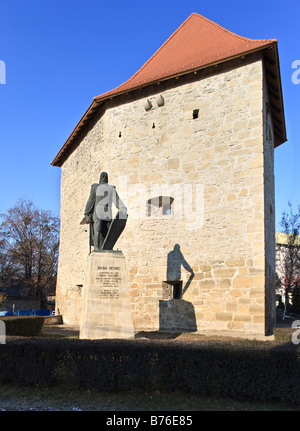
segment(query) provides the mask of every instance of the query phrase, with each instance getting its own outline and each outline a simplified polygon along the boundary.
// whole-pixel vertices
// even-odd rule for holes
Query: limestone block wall
[[[91,184],[98,181],[101,170],[108,171],[110,183],[116,186],[120,196],[127,204],[129,216],[126,228],[116,246],[126,255],[135,331],[164,329],[191,330],[223,330],[265,333],[266,306],[270,292],[265,290],[265,266],[272,268],[272,256],[265,253],[270,244],[264,230],[272,231],[272,217],[265,218],[266,207],[265,194],[273,193],[272,152],[265,137],[264,120],[264,89],[263,64],[261,58],[257,57],[231,67],[225,66],[206,72],[157,85],[106,103],[105,110],[95,125],[61,167],[61,235],[56,303],[66,324],[79,324],[82,292],[88,251],[88,231],[86,225],[80,225]],[[174,299],[173,279],[182,281],[183,297]],[[171,197],[170,205],[163,208],[159,206],[159,196]],[[165,104],[158,107],[156,98],[161,94]],[[146,112],[144,105],[148,99],[153,107]],[[264,182],[264,174],[272,178]]]

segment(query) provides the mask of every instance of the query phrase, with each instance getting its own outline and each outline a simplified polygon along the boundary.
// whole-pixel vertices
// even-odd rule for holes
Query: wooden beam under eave
[[[269,90],[269,96],[271,96],[274,100],[279,101],[280,99],[279,95],[274,93],[272,90]]]
[[[270,106],[272,110],[274,110],[279,114],[280,114],[282,113],[281,109],[272,102],[270,100]]]
[[[276,80],[277,76],[277,75],[272,72],[271,70],[266,67],[265,66],[265,71],[268,76],[274,80]]]

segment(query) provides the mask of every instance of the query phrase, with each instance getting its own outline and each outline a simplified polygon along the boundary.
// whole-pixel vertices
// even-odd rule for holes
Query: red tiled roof
[[[194,12],[169,38],[147,62],[139,70],[136,74],[123,84],[113,90],[96,97],[95,100],[99,100],[140,87],[141,86],[190,71],[224,60],[265,47],[278,41],[275,39],[253,40],[238,35],[224,28],[210,20]]]
[[[279,145],[286,140],[279,62],[276,39],[255,40],[240,36],[224,28],[210,20],[194,12],[184,22],[143,66],[127,81],[118,87],[94,98],[91,104],[80,120],[52,163],[53,166],[61,166],[69,153],[79,142],[105,101],[113,97],[168,79],[198,70],[261,50],[265,52],[264,59],[268,64],[265,68],[269,75],[270,85],[269,96],[274,98],[271,102],[272,115],[275,126],[276,141],[275,146]],[[266,53],[267,48],[271,49]]]

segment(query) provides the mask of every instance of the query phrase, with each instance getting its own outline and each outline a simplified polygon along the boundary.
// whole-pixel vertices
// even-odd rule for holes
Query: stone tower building
[[[113,90],[95,98],[51,164],[61,167],[61,229],[56,304],[66,324],[79,324],[86,263],[89,250],[87,225],[80,224],[91,184],[98,181],[100,172],[105,170],[128,209],[127,227],[116,245],[126,255],[135,330],[224,331],[264,334],[272,333],[275,316],[275,287],[274,148],[286,141],[286,137],[277,43],[276,39],[254,40],[234,34],[200,15],[193,13],[131,79]]]

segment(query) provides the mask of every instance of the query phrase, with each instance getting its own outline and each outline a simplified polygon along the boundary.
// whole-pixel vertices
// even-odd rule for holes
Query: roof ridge
[[[155,52],[147,61],[132,77],[132,78],[138,74],[152,59],[156,57],[161,50],[168,44],[179,31],[189,20],[192,16],[194,14],[191,14],[167,39]]]
[[[136,70],[138,71],[122,84],[116,88],[121,88],[126,84],[132,80],[142,72],[142,71],[148,64],[152,59],[156,57],[163,47],[167,45],[167,44],[187,22],[191,17],[194,14],[191,14],[167,39],[154,53],[138,70]],[[100,97],[104,95],[100,95],[93,98],[96,99]]]
[[[231,31],[217,23],[202,15],[194,12],[194,13],[191,14],[190,17],[193,15],[200,17],[204,20],[214,25],[220,29],[228,33],[229,34],[246,41],[256,42],[260,42],[271,41],[269,42],[277,41],[277,39],[253,39],[242,36],[232,31]]]

